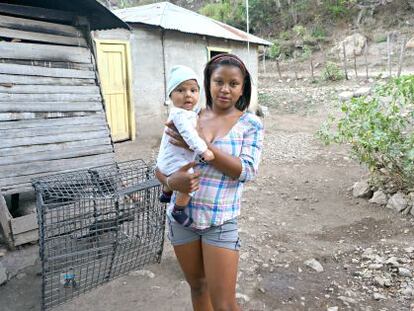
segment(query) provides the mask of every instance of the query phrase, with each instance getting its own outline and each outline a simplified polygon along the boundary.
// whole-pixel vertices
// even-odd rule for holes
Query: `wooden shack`
[[[95,58],[91,30],[118,28],[128,29],[128,26],[95,0],[22,0],[4,1],[0,0],[0,224],[9,245],[16,246],[35,239],[37,224],[35,214],[15,218],[11,217],[2,195],[8,195],[12,197],[10,209],[17,207],[20,193],[32,191],[31,179],[50,174],[112,163],[114,159],[113,146],[106,118]]]

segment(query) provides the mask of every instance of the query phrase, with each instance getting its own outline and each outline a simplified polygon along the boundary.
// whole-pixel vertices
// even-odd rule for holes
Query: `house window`
[[[228,49],[216,47],[207,47],[207,56],[209,61],[212,57],[213,57],[220,54],[227,53],[231,53],[231,49]]]

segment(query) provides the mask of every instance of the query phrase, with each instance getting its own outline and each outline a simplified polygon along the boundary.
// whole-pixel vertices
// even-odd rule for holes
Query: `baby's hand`
[[[201,154],[203,160],[209,162],[207,161],[211,161],[215,159],[214,153],[211,150],[207,149],[206,151]]]

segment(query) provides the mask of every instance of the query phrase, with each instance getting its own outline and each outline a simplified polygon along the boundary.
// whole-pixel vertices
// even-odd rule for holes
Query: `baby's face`
[[[187,80],[178,85],[171,93],[170,97],[172,101],[174,106],[180,108],[187,110],[193,110],[199,99],[199,88],[197,82],[194,80]]]

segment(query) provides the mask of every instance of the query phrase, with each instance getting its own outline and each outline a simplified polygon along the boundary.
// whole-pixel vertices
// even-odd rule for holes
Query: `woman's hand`
[[[200,172],[189,173],[188,170],[197,164],[194,162],[190,162],[182,167],[177,171],[168,177],[164,175],[156,168],[156,176],[159,181],[163,184],[167,186],[172,190],[177,191],[184,193],[190,193],[195,191],[199,189],[199,180]]]
[[[168,127],[167,128],[166,131],[165,129],[166,134],[170,137],[169,140],[170,143],[176,146],[184,148],[189,150],[189,146],[188,145],[185,141],[180,134],[172,121],[170,121],[164,124]]]
[[[174,190],[184,193],[190,193],[199,190],[199,180],[200,172],[189,173],[188,170],[193,167],[197,164],[194,162],[190,162],[182,167],[177,171],[168,177],[168,185]]]

